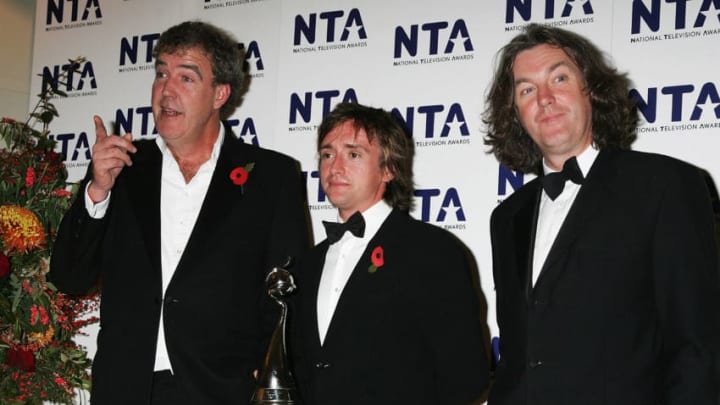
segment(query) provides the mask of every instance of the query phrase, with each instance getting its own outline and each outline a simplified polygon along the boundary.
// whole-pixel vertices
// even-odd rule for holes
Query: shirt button
[[[532,369],[537,368],[541,366],[542,366],[543,362],[538,360],[531,360],[529,363],[529,367]]]

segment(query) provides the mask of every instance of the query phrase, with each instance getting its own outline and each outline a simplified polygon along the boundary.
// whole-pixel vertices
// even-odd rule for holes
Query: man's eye
[[[526,95],[531,93],[533,89],[530,87],[527,87],[520,89],[519,94],[522,95]]]

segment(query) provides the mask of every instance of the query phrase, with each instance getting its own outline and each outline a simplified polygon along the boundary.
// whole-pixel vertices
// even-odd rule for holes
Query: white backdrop
[[[335,212],[319,190],[315,149],[316,127],[329,109],[339,101],[354,101],[391,110],[405,120],[416,142],[416,217],[450,230],[466,243],[475,256],[488,308],[487,318],[491,336],[496,336],[489,230],[489,214],[498,203],[529,179],[501,167],[483,144],[481,113],[496,51],[529,22],[545,23],[576,31],[593,39],[634,81],[633,95],[641,99],[643,123],[634,149],[659,152],[687,160],[707,170],[716,180],[720,174],[720,162],[715,156],[720,140],[720,0],[499,0],[391,1],[363,0],[38,0],[35,26],[33,71],[54,78],[71,57],[84,56],[90,61],[61,88],[70,96],[55,102],[60,114],[51,129],[70,171],[71,181],[80,179],[88,166],[94,135],[92,116],[99,113],[109,127],[115,123],[121,132],[132,132],[136,138],[152,137],[154,130],[150,108],[150,90],[153,74],[150,52],[160,32],[182,20],[197,19],[214,23],[233,33],[247,50],[252,80],[243,104],[229,120],[235,131],[246,141],[287,153],[300,161],[307,180],[308,198],[316,242],[324,238],[320,220],[335,218]],[[40,93],[42,77],[33,77],[31,93]],[[93,331],[85,343],[94,353]]]

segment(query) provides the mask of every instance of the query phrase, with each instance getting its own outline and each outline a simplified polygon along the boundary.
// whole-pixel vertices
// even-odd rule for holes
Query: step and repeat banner
[[[440,2],[409,0],[37,0],[35,24],[32,93],[39,93],[44,80],[66,92],[69,97],[54,100],[60,116],[52,123],[52,135],[64,157],[72,180],[81,179],[87,168],[95,136],[92,115],[101,115],[109,128],[141,138],[156,137],[150,105],[150,91],[154,73],[151,52],[162,30],[185,20],[209,21],[233,33],[246,49],[251,79],[243,104],[227,122],[245,142],[280,151],[300,160],[306,183],[316,242],[325,238],[320,221],[337,217],[319,185],[315,145],[317,125],[338,101],[352,101],[390,110],[405,122],[415,141],[415,208],[411,215],[455,233],[474,253],[487,306],[487,321],[491,337],[497,336],[488,217],[495,206],[530,178],[501,166],[483,144],[482,110],[497,51],[531,21],[561,27],[589,36],[633,81],[632,95],[639,100],[642,122],[634,149],[664,153],[694,163],[718,179],[720,175],[720,78],[720,0],[447,0]],[[88,61],[64,83],[57,80],[68,67],[68,59],[83,55]],[[94,353],[94,337],[92,331],[85,344]]]

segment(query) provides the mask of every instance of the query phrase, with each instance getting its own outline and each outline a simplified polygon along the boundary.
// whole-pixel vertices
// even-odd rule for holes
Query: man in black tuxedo
[[[588,39],[564,30],[531,24],[501,51],[484,118],[489,130],[486,141],[500,161],[512,169],[540,175],[501,203],[492,214],[491,225],[498,324],[500,332],[500,358],[489,400],[490,405],[546,404],[559,405],[717,404],[719,381],[713,370],[720,340],[720,285],[711,206],[708,191],[698,168],[667,156],[629,151],[637,127],[637,112],[628,96],[629,81],[606,62],[601,53]]]
[[[243,80],[243,57],[236,42],[228,33],[203,22],[184,22],[163,32],[155,48],[155,78],[152,88],[152,107],[158,139],[133,141],[131,135],[108,135],[100,118],[95,116],[96,134],[92,162],[78,198],[62,221],[54,250],[49,277],[63,292],[83,294],[100,280],[101,290],[100,327],[92,372],[92,404],[242,404],[250,401],[254,383],[252,373],[260,364],[279,311],[266,295],[264,279],[269,270],[309,248],[306,205],[297,163],[286,156],[243,143],[221,124],[239,104]]]
[[[318,145],[320,180],[328,199],[338,210],[338,217],[343,223],[327,223],[327,239],[311,250],[296,272],[298,292],[292,313],[292,349],[296,374],[305,403],[312,405],[467,404],[480,398],[488,381],[488,365],[480,320],[478,298],[473,288],[471,270],[465,248],[449,232],[409,217],[413,186],[412,173],[413,143],[400,124],[385,111],[356,104],[339,104],[319,126]]]

